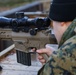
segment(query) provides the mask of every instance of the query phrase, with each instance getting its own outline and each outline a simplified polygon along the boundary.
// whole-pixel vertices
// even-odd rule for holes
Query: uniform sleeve
[[[53,52],[52,56],[50,56],[48,62],[39,70],[38,75],[76,75],[76,37],[73,38],[75,39],[70,39],[63,44],[58,50]]]
[[[71,42],[67,43],[66,43],[61,47],[60,48],[57,52],[55,51],[53,52],[52,59],[50,59],[49,64],[49,65],[52,70],[51,75],[53,74],[56,75],[60,75],[58,74],[65,75],[72,75],[70,74],[75,75],[76,75],[76,44]]]

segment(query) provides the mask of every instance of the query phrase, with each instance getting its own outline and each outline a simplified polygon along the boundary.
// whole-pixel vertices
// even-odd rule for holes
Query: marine
[[[76,75],[76,8],[75,10],[76,4],[76,0],[53,0],[51,4],[49,13],[49,17],[53,23],[53,27],[54,33],[58,43],[58,50],[55,51],[51,49],[47,48],[37,50],[38,55],[39,54],[38,58],[39,60],[42,64],[45,63],[42,67],[38,72],[38,75]],[[48,61],[44,61],[46,60],[40,55],[44,53],[47,54],[49,57]]]

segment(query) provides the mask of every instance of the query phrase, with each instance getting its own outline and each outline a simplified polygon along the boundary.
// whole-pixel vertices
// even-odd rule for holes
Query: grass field
[[[31,2],[36,0],[0,0],[0,12],[3,11],[8,10],[12,8],[14,8],[20,6],[24,4],[30,3]]]
[[[25,3],[31,2],[35,0],[0,0],[0,7],[4,7],[13,6],[19,5]]]

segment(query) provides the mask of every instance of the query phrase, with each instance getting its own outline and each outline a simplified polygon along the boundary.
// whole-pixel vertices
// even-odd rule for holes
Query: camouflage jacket
[[[46,64],[39,70],[38,75],[76,75],[76,19],[74,19],[70,26],[68,28],[63,35],[58,48],[58,51],[54,51],[50,58],[49,59],[47,63],[46,61]]]

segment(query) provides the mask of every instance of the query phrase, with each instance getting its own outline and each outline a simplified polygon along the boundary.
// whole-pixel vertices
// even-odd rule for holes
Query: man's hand
[[[46,48],[42,49],[38,49],[36,52],[38,53],[38,57],[39,61],[43,64],[47,63],[46,62],[45,57],[44,59],[43,54],[46,54],[48,57],[51,56],[52,52],[56,50],[54,48],[47,45],[46,44]]]

